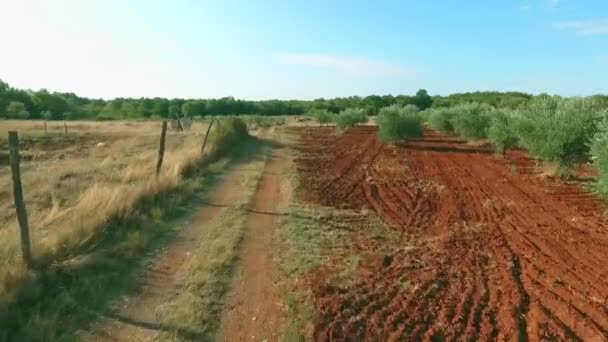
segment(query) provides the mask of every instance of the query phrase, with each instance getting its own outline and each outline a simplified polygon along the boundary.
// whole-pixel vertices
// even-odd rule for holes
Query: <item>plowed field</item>
[[[387,258],[372,272],[363,273],[354,284],[341,286],[321,281],[313,290],[318,317],[315,326],[315,339],[320,340],[416,340],[420,339],[477,340],[608,340],[608,223],[602,216],[603,204],[576,184],[538,177],[534,170],[534,163],[522,152],[513,152],[503,159],[496,157],[490,149],[471,145],[458,139],[429,132],[424,137],[396,147],[383,144],[377,139],[376,127],[356,127],[344,135],[333,134],[330,128],[301,129],[300,155],[296,161],[301,179],[299,194],[305,200],[340,208],[374,209],[389,226],[400,231],[411,248]]]

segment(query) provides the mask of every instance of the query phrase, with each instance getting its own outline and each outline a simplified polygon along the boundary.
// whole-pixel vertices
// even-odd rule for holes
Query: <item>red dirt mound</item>
[[[300,155],[296,160],[301,178],[300,197],[320,204],[353,209],[372,208],[391,226],[403,232],[404,240],[414,247],[406,252],[391,256],[378,266],[376,272],[366,272],[353,286],[341,287],[326,283],[313,288],[318,315],[315,330],[316,340],[376,340],[423,339],[524,340],[531,339],[608,340],[608,223],[601,217],[602,203],[576,185],[557,180],[543,179],[534,174],[534,163],[522,152],[513,152],[505,159],[497,158],[487,147],[471,146],[460,140],[431,132],[400,147],[387,146],[378,140],[375,127],[357,127],[342,135],[333,134],[331,129],[301,130]]]

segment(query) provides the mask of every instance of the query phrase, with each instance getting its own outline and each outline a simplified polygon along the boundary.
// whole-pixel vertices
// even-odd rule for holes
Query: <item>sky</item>
[[[477,90],[518,91],[576,96],[608,93],[608,0],[403,0],[399,1],[281,0],[199,0],[0,0],[0,78],[14,87],[69,92],[93,98],[144,97],[212,98],[227,96],[249,99],[308,99],[358,95],[411,94],[422,88],[439,95]]]

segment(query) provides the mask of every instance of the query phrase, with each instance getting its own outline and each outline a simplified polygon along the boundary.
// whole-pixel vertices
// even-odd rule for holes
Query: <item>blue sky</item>
[[[422,87],[435,94],[482,90],[545,92],[571,96],[608,93],[608,0],[521,0],[333,1],[257,1],[235,0],[218,1],[38,0],[0,0],[0,31],[2,35],[0,58],[0,78],[16,87],[74,92],[88,97],[169,97],[202,98],[229,96],[251,99],[309,99],[321,97],[379,94],[410,94]]]

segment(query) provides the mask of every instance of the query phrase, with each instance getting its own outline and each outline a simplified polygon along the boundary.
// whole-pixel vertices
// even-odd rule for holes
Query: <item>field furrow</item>
[[[301,134],[300,155],[296,160],[301,178],[299,194],[304,199],[327,206],[375,211],[389,226],[402,232],[405,241],[414,248],[393,254],[373,272],[365,273],[350,285],[327,284],[313,290],[318,317],[315,326],[315,337],[319,340],[384,340],[445,338],[450,339],[497,340],[548,339],[608,340],[608,265],[604,261],[608,256],[608,223],[602,216],[603,204],[577,184],[540,176],[533,162],[520,150],[499,159],[487,146],[475,146],[464,141],[432,132],[397,147],[382,144],[378,139],[375,126],[362,126],[338,136],[327,129]]]

